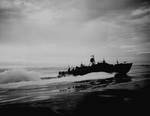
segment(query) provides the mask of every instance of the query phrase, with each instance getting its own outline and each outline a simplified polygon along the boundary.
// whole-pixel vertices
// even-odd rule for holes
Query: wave
[[[1,73],[0,74],[0,84],[13,83],[24,81],[34,81],[41,80],[39,75],[37,75],[39,74],[31,71],[21,70],[16,69],[12,69],[12,70],[5,71]]]

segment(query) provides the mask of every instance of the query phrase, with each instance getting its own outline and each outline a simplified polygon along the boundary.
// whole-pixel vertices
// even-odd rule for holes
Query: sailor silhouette
[[[95,60],[94,55],[91,55],[90,61],[92,65],[95,64]]]

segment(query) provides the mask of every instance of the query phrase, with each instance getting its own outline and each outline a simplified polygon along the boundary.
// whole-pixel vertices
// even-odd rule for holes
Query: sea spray
[[[30,77],[30,81],[15,82],[13,83],[0,84],[0,88],[18,88],[22,87],[21,88],[26,86],[27,87],[31,86],[34,87],[47,86],[51,87],[49,86],[54,86],[59,84],[63,84],[75,82],[79,81],[88,80],[99,79],[103,79],[110,78],[114,76],[114,74],[110,74],[102,72],[98,72],[100,73],[93,73],[82,76],[68,76],[60,78],[56,78],[48,79],[43,80],[36,77],[37,81],[34,81],[35,77],[33,77],[32,81]]]
[[[32,71],[28,71],[21,69],[23,70],[19,69],[21,70],[17,69],[13,69],[11,70],[10,70],[0,73],[0,84],[13,83],[24,81],[35,81],[40,80],[40,76],[38,75],[39,74]]]

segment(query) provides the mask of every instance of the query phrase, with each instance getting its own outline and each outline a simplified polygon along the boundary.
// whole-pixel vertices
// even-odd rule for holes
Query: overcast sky
[[[132,61],[142,61],[140,60],[148,61],[150,54],[150,2],[147,0],[0,0],[0,62],[23,62],[28,63],[32,62],[36,63],[37,62],[53,64],[74,64],[83,62],[88,61],[90,54],[95,54],[96,59],[106,58],[108,60],[116,60],[116,59]]]

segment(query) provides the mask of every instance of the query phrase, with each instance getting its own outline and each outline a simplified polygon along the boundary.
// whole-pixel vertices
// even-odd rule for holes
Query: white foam
[[[0,87],[3,88],[18,88],[24,86],[37,85],[42,86],[40,85],[54,84],[58,84],[62,83],[63,84],[73,82],[86,80],[101,79],[109,78],[114,76],[114,74],[110,74],[102,72],[98,73],[93,73],[82,76],[78,76],[74,77],[75,76],[69,76],[60,78],[56,78],[44,80],[40,80],[34,81],[35,76],[33,79],[34,80],[31,80],[27,82],[28,81],[13,83],[3,84],[1,85],[0,83]]]

